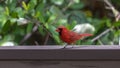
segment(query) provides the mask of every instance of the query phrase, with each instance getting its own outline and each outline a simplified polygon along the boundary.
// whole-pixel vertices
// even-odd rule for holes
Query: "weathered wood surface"
[[[0,61],[0,68],[120,68],[120,61]]]
[[[120,46],[116,45],[111,46],[107,45],[103,46],[96,46],[92,45],[92,46],[87,45],[85,46],[74,46],[72,49],[71,46],[66,47],[68,48],[63,49],[63,46],[18,46],[4,47],[0,47],[0,60],[11,60],[9,61],[14,60],[30,60],[28,61],[33,60],[52,60],[52,61],[56,60],[59,61],[57,60],[62,61],[62,60],[65,61],[63,60],[70,61],[82,61],[80,60],[85,61],[87,60],[92,61],[114,61],[112,60],[116,61],[120,61]]]

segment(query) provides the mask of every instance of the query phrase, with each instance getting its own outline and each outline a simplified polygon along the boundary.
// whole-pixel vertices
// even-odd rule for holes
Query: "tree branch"
[[[109,1],[110,0],[104,0],[104,2],[108,5],[107,9],[113,10],[112,11],[115,17],[115,19],[117,22],[120,18],[120,12],[117,10],[115,8]],[[112,29],[115,27],[113,25],[113,27],[106,30],[94,38],[93,37],[92,42],[96,41],[97,40],[101,37],[106,34]]]
[[[117,22],[120,18],[120,12],[116,9],[115,8],[109,1],[110,0],[104,0],[104,1],[108,6],[107,5],[106,9],[110,9],[113,13],[115,17],[115,19]]]
[[[21,45],[31,37],[33,33],[37,31],[38,27],[36,24],[33,28],[32,32],[25,35],[23,39],[22,39],[20,43]]]

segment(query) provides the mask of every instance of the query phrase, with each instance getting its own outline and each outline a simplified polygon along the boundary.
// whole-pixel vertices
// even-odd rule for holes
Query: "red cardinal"
[[[63,26],[61,26],[56,29],[56,30],[59,34],[60,38],[62,41],[68,43],[66,44],[71,44],[77,42],[75,41],[79,40],[84,37],[91,36],[93,35],[91,34],[86,33],[84,34],[79,34],[69,30],[65,27]],[[64,49],[66,47],[65,45]]]

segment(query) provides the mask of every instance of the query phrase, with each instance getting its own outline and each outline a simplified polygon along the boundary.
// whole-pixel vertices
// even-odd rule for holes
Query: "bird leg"
[[[74,46],[73,44],[71,48],[75,47]]]
[[[66,42],[65,45],[64,44],[63,48],[66,48],[68,44]]]
[[[72,42],[72,47],[70,48],[73,48],[75,44],[73,43]]]
[[[68,44],[66,42],[63,48],[63,49],[67,47]],[[72,45],[73,46],[69,48],[72,48],[74,47],[74,42]]]

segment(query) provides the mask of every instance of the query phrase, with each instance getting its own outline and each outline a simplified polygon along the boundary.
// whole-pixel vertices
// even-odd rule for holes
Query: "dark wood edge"
[[[108,45],[96,46],[93,45],[89,46],[90,45],[82,46],[74,46],[72,49],[71,46],[66,47],[68,48],[63,49],[63,46],[54,46],[50,45],[52,46],[18,46],[4,47],[0,47],[0,60],[6,60],[4,61],[8,60],[12,61],[12,60],[16,61],[14,60],[20,60],[18,61],[23,60],[21,61],[26,60],[46,60],[44,61],[49,60],[58,60],[65,61],[63,60],[67,61],[65,60],[70,61],[80,61],[78,60],[85,61],[90,61],[88,60],[94,61],[98,61],[96,60],[102,61],[106,61],[104,60],[111,61],[120,61],[120,46],[116,45],[111,45],[113,46]]]

